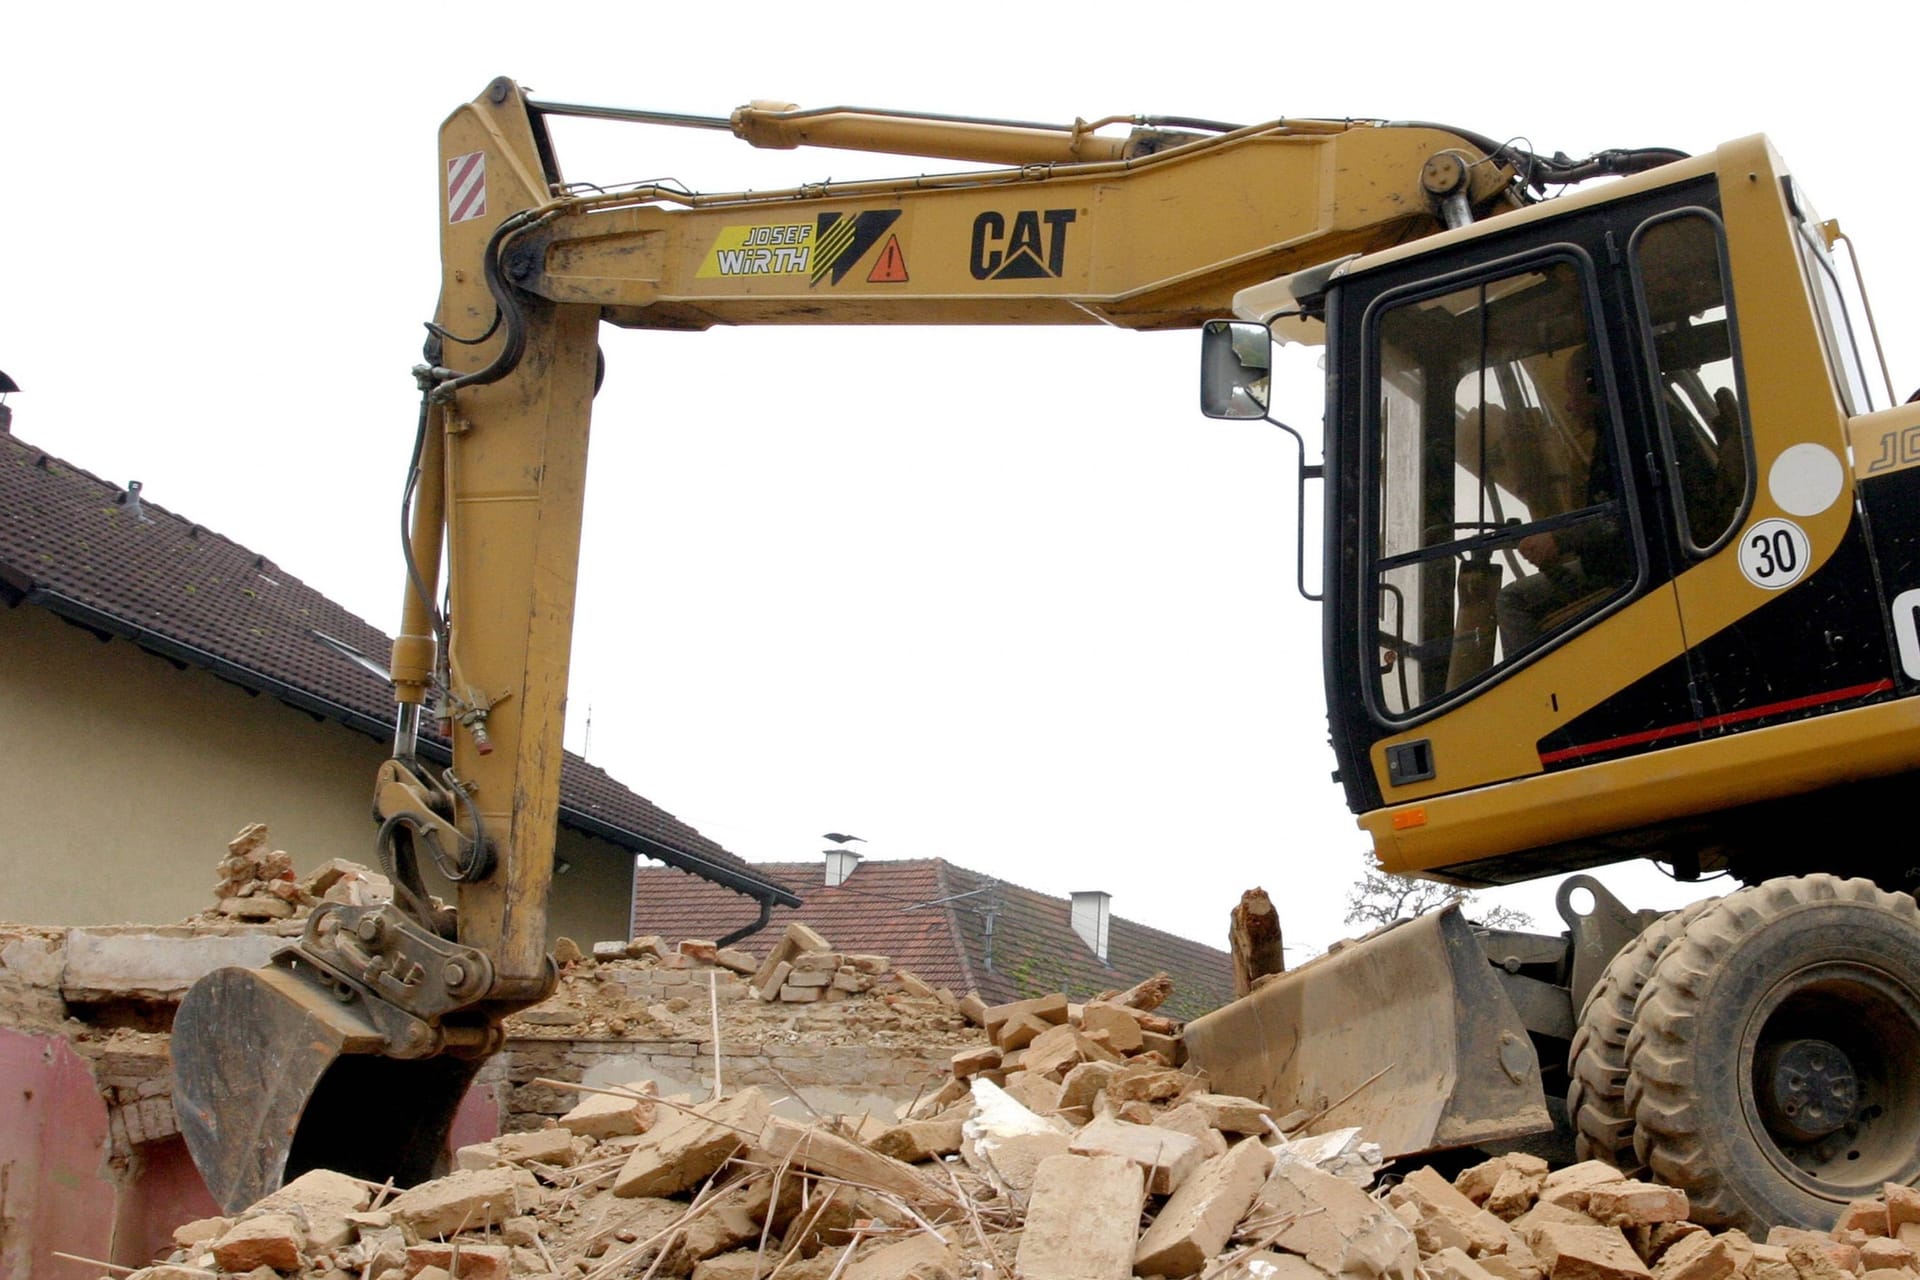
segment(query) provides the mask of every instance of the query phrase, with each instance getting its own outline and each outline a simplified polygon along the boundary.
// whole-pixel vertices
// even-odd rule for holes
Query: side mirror
[[[1260,419],[1266,417],[1270,403],[1271,335],[1265,325],[1251,322],[1215,320],[1206,322],[1203,329],[1200,409],[1205,416],[1218,419]]]

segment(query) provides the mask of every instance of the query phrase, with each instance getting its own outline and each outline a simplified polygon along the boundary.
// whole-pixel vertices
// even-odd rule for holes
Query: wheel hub
[[[1852,1060],[1838,1046],[1823,1040],[1808,1038],[1789,1041],[1776,1047],[1764,1065],[1760,1078],[1762,1107],[1769,1128],[1791,1142],[1815,1142],[1841,1130],[1853,1121],[1859,1102],[1859,1088]]]

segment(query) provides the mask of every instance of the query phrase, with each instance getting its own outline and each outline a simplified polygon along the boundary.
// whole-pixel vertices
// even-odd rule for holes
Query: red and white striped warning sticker
[[[449,223],[458,223],[483,216],[486,212],[485,151],[477,151],[449,159],[447,173],[447,203]]]

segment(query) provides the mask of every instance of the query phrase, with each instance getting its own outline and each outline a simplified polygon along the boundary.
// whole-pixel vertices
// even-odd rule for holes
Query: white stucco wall
[[[53,925],[171,922],[206,909],[227,840],[250,821],[269,824],[272,846],[288,850],[302,871],[335,856],[373,863],[370,787],[384,752],[383,743],[191,668],[185,670],[124,640],[102,640],[36,606],[0,607],[0,907],[0,920]],[[574,869],[556,881],[551,934],[565,933],[582,942],[627,936],[632,858],[617,846],[562,830],[559,853]]]

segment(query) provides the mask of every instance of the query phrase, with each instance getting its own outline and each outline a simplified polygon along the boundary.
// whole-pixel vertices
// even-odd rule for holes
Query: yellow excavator
[[[1758,136],[1695,157],[1660,148],[1548,157],[1456,128],[1365,120],[1215,121],[1131,116],[1053,125],[762,102],[710,119],[537,101],[503,78],[442,126],[442,290],[429,344],[408,494],[404,620],[393,650],[396,740],[374,786],[378,849],[397,896],[379,907],[324,906],[268,968],[213,973],[185,997],[172,1036],[181,1127],[214,1196],[231,1210],[313,1166],[408,1183],[434,1173],[454,1109],[509,1014],[553,989],[544,941],[590,406],[601,374],[597,325],[694,330],[721,324],[1106,324],[1135,329],[1202,328],[1202,411],[1268,421],[1275,339],[1325,345],[1325,460],[1299,460],[1298,490],[1323,489],[1325,684],[1339,777],[1384,869],[1475,887],[1652,858],[1686,881],[1723,872],[1749,887],[1673,916],[1629,910],[1584,874],[1565,882],[1560,937],[1474,929],[1453,907],[1343,946],[1189,1026],[1187,1049],[1220,1088],[1364,1129],[1392,1155],[1509,1142],[1562,1125],[1580,1151],[1685,1187],[1704,1222],[1814,1224],[1885,1181],[1920,1182],[1920,858],[1840,828],[1896,805],[1920,751],[1920,404],[1897,407],[1840,234]],[[851,148],[973,164],[966,172],[727,194],[569,183],[560,173],[547,123],[560,115],[721,129],[757,146]],[[425,711],[452,737],[452,768],[431,772],[417,751]],[[427,863],[458,888],[453,910],[428,894]]]

